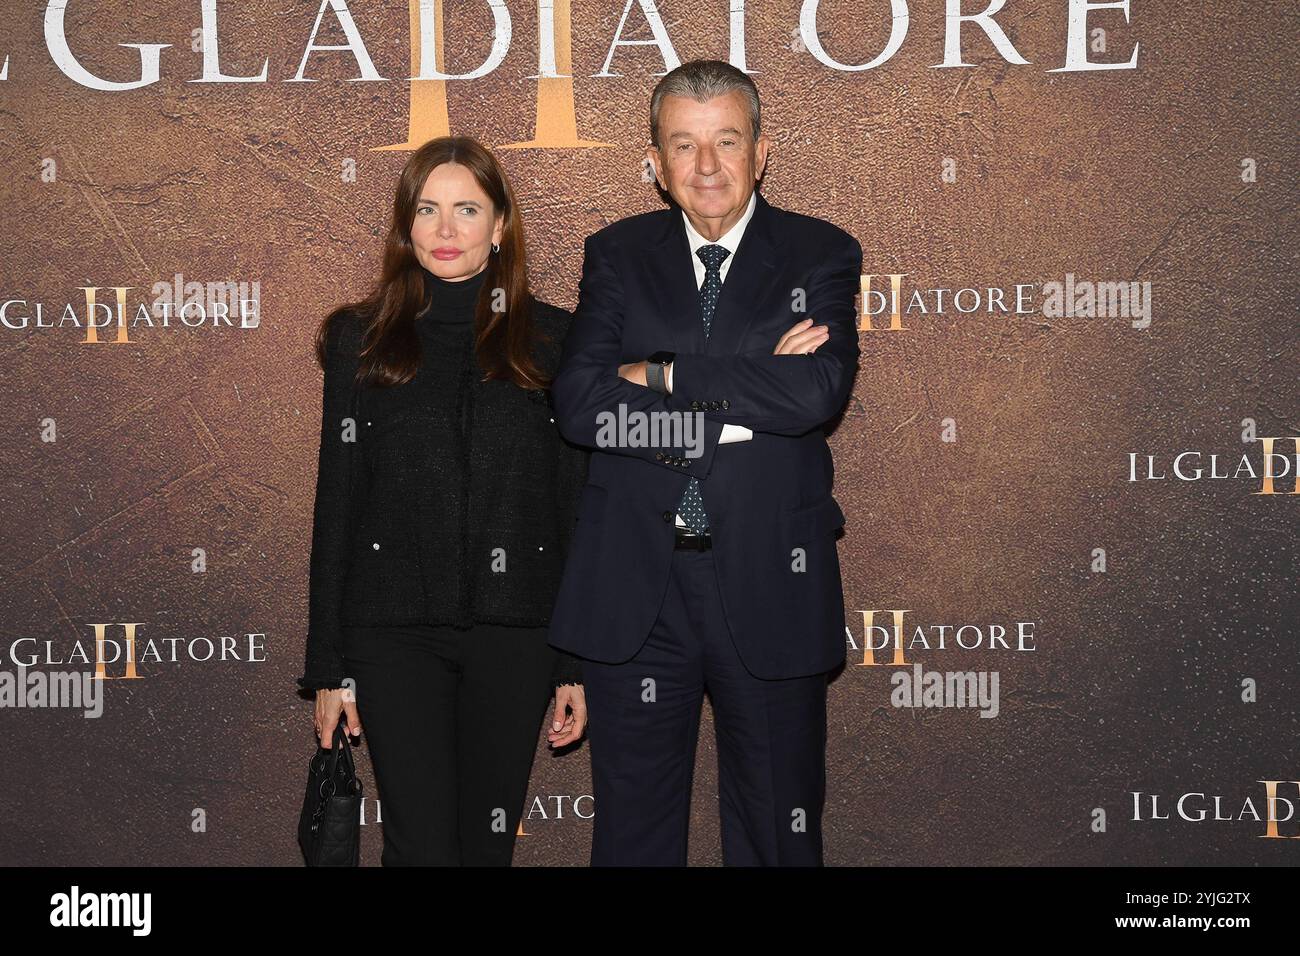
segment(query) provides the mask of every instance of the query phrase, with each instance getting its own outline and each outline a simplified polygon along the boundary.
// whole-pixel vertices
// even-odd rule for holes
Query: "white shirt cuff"
[[[727,423],[723,425],[721,434],[719,438],[719,444],[725,444],[751,440],[753,436],[752,430],[747,427]]]

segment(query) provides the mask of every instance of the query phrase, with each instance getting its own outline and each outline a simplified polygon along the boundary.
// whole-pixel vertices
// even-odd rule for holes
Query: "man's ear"
[[[656,146],[652,145],[647,147],[646,153],[646,157],[650,162],[655,173],[656,179],[661,187],[666,191],[667,187],[662,171],[661,162],[661,154]]]
[[[756,180],[761,180],[765,169],[769,146],[770,148],[771,141],[767,134],[763,133],[756,142],[755,169]]]

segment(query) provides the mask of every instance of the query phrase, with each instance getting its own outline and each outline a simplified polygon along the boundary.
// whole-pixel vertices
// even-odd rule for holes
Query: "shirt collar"
[[[725,233],[719,239],[711,241],[702,236],[692,225],[684,210],[681,214],[684,222],[692,256],[694,258],[697,250],[703,246],[712,243],[724,246],[733,256],[740,243],[743,234],[748,222],[752,217],[756,204],[756,192],[752,191],[746,211],[738,221]]]

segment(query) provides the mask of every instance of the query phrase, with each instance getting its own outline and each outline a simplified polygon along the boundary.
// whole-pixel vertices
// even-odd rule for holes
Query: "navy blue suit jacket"
[[[630,659],[647,639],[665,596],[673,551],[675,512],[690,476],[698,477],[713,540],[713,554],[724,611],[740,658],[754,675],[767,679],[803,676],[832,669],[845,659],[843,595],[835,539],[845,517],[832,495],[833,465],[823,426],[841,411],[850,392],[859,354],[856,305],[862,264],[862,247],[852,236],[828,222],[772,207],[760,196],[729,267],[707,338],[704,333],[693,264],[681,211],[677,206],[618,220],[587,238],[578,305],[552,387],[558,425],[566,439],[594,449],[549,633],[551,644],[592,660],[616,664]],[[597,447],[601,411],[617,414],[621,403],[629,411],[697,412],[703,414],[703,454],[689,458],[687,442],[674,447]],[[674,352],[673,393],[667,396],[617,377],[618,365],[640,361],[661,350]],[[830,328],[829,339],[811,355],[773,355],[776,342],[793,324],[808,316]],[[749,427],[753,440],[718,445],[725,422]]]

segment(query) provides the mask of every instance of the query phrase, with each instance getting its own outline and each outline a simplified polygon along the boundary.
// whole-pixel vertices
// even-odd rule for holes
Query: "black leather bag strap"
[[[341,721],[335,728],[333,746],[330,752],[322,788],[323,797],[326,782],[329,788],[329,796],[344,796],[356,794],[360,790],[351,749]]]
[[[332,746],[323,765],[323,774],[321,786],[323,799],[325,795],[325,790],[327,786],[331,797],[336,791],[336,777],[339,761],[341,757],[341,748],[347,746],[346,736],[341,722],[336,725],[333,737]]]

